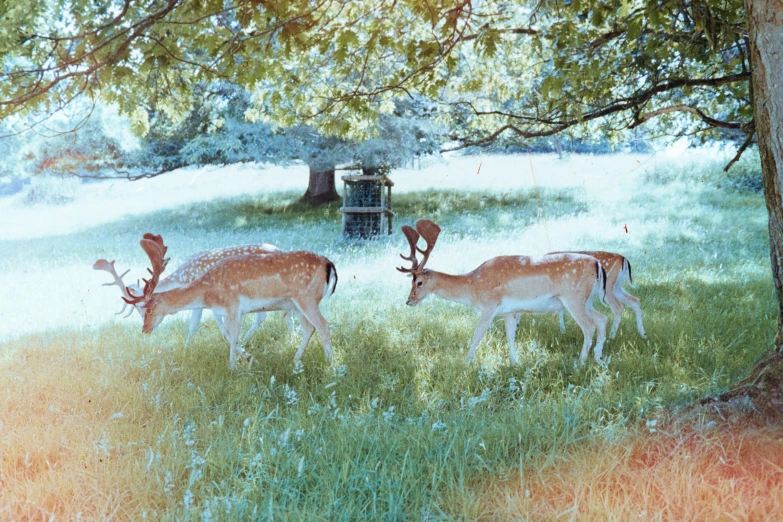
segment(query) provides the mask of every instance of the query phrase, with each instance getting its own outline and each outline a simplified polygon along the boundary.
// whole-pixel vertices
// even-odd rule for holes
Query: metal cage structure
[[[385,234],[392,234],[392,224],[394,213],[391,209],[391,189],[394,183],[384,174],[363,174],[359,175],[347,175],[340,177],[344,183],[343,205],[340,209],[342,216],[343,237],[355,239],[366,239]]]

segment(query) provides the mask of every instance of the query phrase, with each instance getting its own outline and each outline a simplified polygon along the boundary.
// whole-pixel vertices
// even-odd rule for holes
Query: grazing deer
[[[416,222],[416,230],[409,226],[401,227],[410,245],[410,255],[400,257],[412,263],[411,268],[397,267],[399,271],[413,275],[412,288],[406,304],[413,307],[431,294],[476,308],[480,311],[480,321],[472,339],[467,358],[468,363],[472,360],[477,347],[497,315],[504,316],[506,334],[509,345],[511,365],[516,364],[516,351],[514,341],[517,322],[514,315],[519,312],[550,313],[567,310],[581,327],[584,334],[584,341],[579,364],[584,364],[597,328],[598,333],[594,354],[595,360],[600,361],[605,340],[606,317],[594,309],[592,299],[603,294],[605,287],[605,272],[595,258],[579,254],[556,254],[535,258],[524,256],[503,256],[490,259],[471,272],[461,275],[451,275],[424,268],[440,234],[440,226],[429,220],[423,219]],[[420,237],[428,244],[425,250],[418,249],[417,244]],[[416,256],[417,251],[424,256],[420,263]]]
[[[265,243],[221,248],[197,253],[190,257],[174,272],[159,283],[156,289],[157,292],[165,291],[191,283],[200,277],[217,264],[222,259],[236,255],[251,254],[266,254],[281,251],[277,247]],[[128,271],[119,276],[114,269],[114,261],[109,262],[100,258],[92,268],[109,272],[115,280],[105,284],[103,286],[118,286],[124,298],[131,299],[125,288],[136,294],[142,290],[138,283],[126,286],[121,279]],[[192,310],[191,318],[185,345],[189,344],[201,320],[203,309]],[[254,322],[242,338],[243,343],[250,339],[266,318],[266,312],[260,312],[255,314]],[[215,313],[214,317],[223,337],[228,340],[223,323],[223,316]],[[290,313],[284,311],[284,319],[289,332],[293,333],[293,321]],[[128,313],[132,313],[134,309],[143,316],[141,308],[134,305]],[[122,309],[117,314],[122,314],[129,305],[125,302]]]
[[[303,333],[302,341],[294,360],[299,360],[314,331],[317,330],[323,342],[326,359],[331,362],[332,350],[329,327],[319,308],[320,301],[333,293],[337,283],[337,274],[333,263],[324,257],[310,252],[277,252],[263,255],[245,254],[224,258],[202,276],[189,284],[165,291],[155,292],[159,277],[168,262],[165,256],[167,250],[160,235],[145,234],[140,243],[151,262],[151,278],[145,281],[143,294],[137,296],[126,290],[130,298],[122,297],[125,302],[132,305],[140,305],[144,312],[143,333],[151,333],[167,315],[188,309],[192,310],[208,308],[225,317],[225,326],[230,348],[229,368],[234,368],[237,354],[252,360],[238,344],[242,314],[261,311],[298,310]]]
[[[640,335],[643,339],[647,339],[642,320],[642,312],[639,299],[631,295],[623,288],[623,284],[627,282],[630,286],[634,287],[632,277],[630,262],[623,255],[602,251],[577,251],[572,253],[589,255],[597,259],[606,271],[606,302],[611,307],[613,314],[613,321],[609,338],[614,339],[618,330],[624,304],[632,308],[636,316],[637,328]],[[561,331],[565,333],[565,326],[563,316],[563,311],[559,311],[559,319]],[[551,254],[561,254],[566,252],[555,252]]]

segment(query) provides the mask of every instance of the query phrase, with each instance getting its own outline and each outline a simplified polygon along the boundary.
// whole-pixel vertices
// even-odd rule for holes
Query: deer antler
[[[417,250],[424,256],[422,261],[418,267],[419,270],[423,269],[426,264],[431,253],[434,247],[441,230],[439,226],[430,220],[422,219],[416,222],[415,226],[418,233],[425,241],[427,245],[426,251],[417,247]]]
[[[169,259],[165,257],[167,250],[160,235],[154,235],[150,233],[145,233],[140,243],[140,245],[149,258],[153,268],[147,268],[151,276],[150,280],[142,279],[145,284],[143,292],[141,296],[135,296],[127,286],[125,290],[129,298],[122,297],[124,301],[129,304],[136,304],[143,301],[148,301],[151,297],[158,283],[160,276],[167,266]]]
[[[397,270],[404,273],[408,273],[422,270],[426,264],[429,256],[433,249],[438,236],[441,230],[439,226],[430,220],[423,219],[416,222],[415,226],[416,230],[411,227],[406,225],[401,228],[408,241],[411,249],[410,256],[399,255],[404,259],[412,263],[411,268],[398,267]],[[417,243],[420,237],[424,239],[427,244],[427,248],[423,250],[417,247]],[[416,257],[417,251],[424,256],[420,263]]]
[[[114,266],[115,261],[108,262],[106,259],[99,259],[93,264],[93,269],[105,271],[112,275],[114,282],[105,283],[101,286],[118,286],[120,289],[124,297],[131,298],[131,296],[128,292],[126,287],[122,279],[130,270],[126,270],[122,275],[118,275]],[[114,315],[118,315],[124,312],[128,305],[127,303],[123,303],[123,308]],[[132,309],[129,313],[132,313]]]
[[[397,270],[404,273],[409,273],[415,270],[418,266],[418,261],[416,257],[416,245],[420,236],[412,227],[405,225],[402,230],[408,241],[411,251],[409,256],[400,255],[401,258],[412,263],[412,267],[410,269],[402,267],[397,267]]]

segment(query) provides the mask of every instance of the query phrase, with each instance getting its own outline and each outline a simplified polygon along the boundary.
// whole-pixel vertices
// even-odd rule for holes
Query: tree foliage
[[[123,0],[53,0],[44,4],[28,0],[7,5],[0,19],[0,52],[4,52],[0,117],[38,109],[49,115],[78,95],[115,100],[143,132],[148,124],[144,104],[153,104],[174,122],[191,113],[193,91],[204,82],[227,80],[254,92],[246,117],[283,126],[307,125],[322,134],[358,139],[374,138],[381,128],[373,124],[381,115],[393,115],[401,99],[427,98],[437,103],[439,120],[451,129],[453,148],[487,144],[502,136],[524,138],[549,136],[567,129],[585,134],[613,134],[654,120],[660,132],[714,136],[752,137],[754,130],[749,82],[751,68],[743,3],[739,0],[572,0],[568,2],[513,0],[422,2],[418,0],[369,0],[357,3],[338,0],[230,0],[155,0],[143,4]]]

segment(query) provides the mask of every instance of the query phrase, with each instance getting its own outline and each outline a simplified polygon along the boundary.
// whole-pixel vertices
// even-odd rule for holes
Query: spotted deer
[[[238,345],[242,313],[282,310],[298,312],[303,334],[302,341],[293,360],[299,360],[313,333],[317,330],[322,340],[327,361],[331,361],[332,350],[329,326],[319,310],[319,303],[334,292],[337,282],[335,265],[325,257],[309,252],[301,251],[264,254],[244,254],[224,258],[202,276],[184,286],[156,292],[159,278],[168,261],[165,257],[167,250],[160,235],[145,234],[140,244],[151,261],[150,280],[146,279],[142,295],[136,295],[126,289],[130,297],[122,297],[127,304],[140,306],[144,313],[143,332],[149,334],[158,326],[165,316],[184,310],[209,309],[225,317],[225,327],[230,347],[229,367],[234,369],[238,353],[250,363],[253,359]]]
[[[276,246],[265,243],[225,247],[197,253],[190,257],[176,270],[158,284],[156,291],[161,292],[189,284],[203,275],[220,261],[231,256],[247,254],[267,254],[281,251]],[[118,286],[124,298],[130,298],[126,291],[126,287],[136,294],[142,290],[138,283],[126,286],[121,279],[129,272],[118,275],[114,268],[114,261],[110,262],[100,259],[93,265],[93,269],[107,271],[112,275],[114,281],[103,286]],[[195,309],[192,313],[185,345],[189,345],[201,321],[203,309]],[[257,312],[250,328],[241,339],[243,343],[250,339],[264,321],[267,315],[265,312]],[[228,340],[223,321],[223,316],[215,313],[214,317],[224,339]],[[293,333],[293,321],[290,313],[286,311],[283,316],[289,332]],[[132,314],[134,309],[142,316],[142,309],[138,306],[132,306],[127,314]],[[122,309],[116,314],[122,314],[130,304],[124,303]]]
[[[627,258],[619,254],[605,251],[575,251],[574,253],[592,256],[599,261],[606,272],[606,301],[613,313],[613,320],[609,338],[614,339],[618,330],[624,304],[630,307],[635,313],[638,332],[643,339],[647,339],[642,320],[642,312],[639,299],[627,292],[623,287],[626,282],[633,288],[631,265]],[[565,325],[562,311],[558,313],[561,331],[565,333]],[[551,254],[562,254],[566,252],[555,252]]]
[[[552,254],[537,258],[525,256],[501,256],[490,259],[471,272],[461,275],[452,275],[425,268],[441,230],[439,226],[430,220],[423,219],[416,222],[415,227],[403,226],[402,230],[410,245],[410,255],[399,255],[412,264],[410,268],[398,267],[399,272],[412,274],[412,288],[407,301],[408,306],[415,306],[431,294],[449,300],[477,308],[480,313],[479,324],[473,336],[467,357],[468,362],[472,361],[477,347],[496,316],[503,315],[511,363],[516,364],[515,334],[517,322],[515,314],[520,312],[551,313],[567,310],[582,328],[584,340],[579,362],[584,364],[597,329],[597,338],[593,354],[597,361],[601,361],[607,318],[595,310],[592,302],[595,297],[602,297],[605,290],[606,274],[595,258],[581,254]],[[426,242],[426,249],[422,250],[416,246],[420,237]],[[424,256],[420,263],[416,256],[417,252]]]

